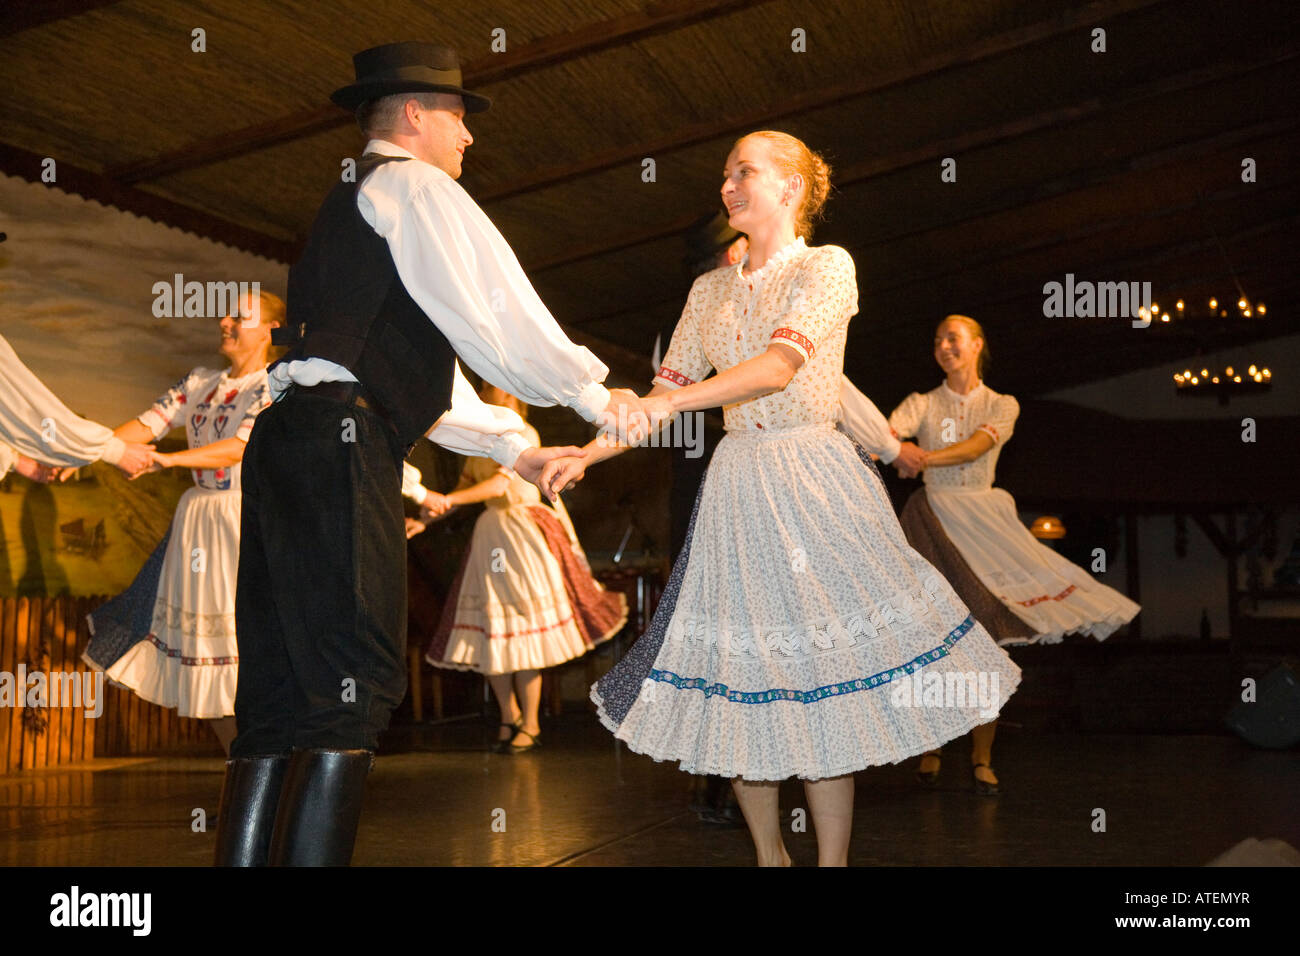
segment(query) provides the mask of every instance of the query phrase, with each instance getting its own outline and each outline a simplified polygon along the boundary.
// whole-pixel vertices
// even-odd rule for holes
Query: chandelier
[[[1215,395],[1221,404],[1226,405],[1232,395],[1267,392],[1271,387],[1271,369],[1250,364],[1244,374],[1230,365],[1219,371],[1214,371],[1204,366],[1197,372],[1189,368],[1173,376],[1176,390],[1179,395]]]
[[[1143,319],[1149,319],[1154,323],[1170,324],[1184,319],[1202,319],[1227,318],[1229,314],[1227,304],[1222,302],[1216,297],[1212,297],[1207,300],[1205,308],[1198,304],[1190,305],[1180,298],[1176,301],[1172,311],[1162,310],[1158,303],[1153,302],[1149,309],[1143,305],[1139,310],[1139,316]],[[1236,302],[1237,314],[1242,318],[1261,318],[1267,316],[1267,307],[1263,301],[1252,303],[1242,294]]]

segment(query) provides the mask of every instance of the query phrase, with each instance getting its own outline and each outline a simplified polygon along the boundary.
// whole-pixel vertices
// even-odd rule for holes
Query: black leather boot
[[[218,816],[215,866],[266,866],[285,771],[289,763],[289,754],[228,759]]]
[[[350,863],[360,816],[366,779],[373,761],[373,753],[367,750],[333,750],[310,749],[295,751],[292,755],[282,791],[270,851],[270,864],[274,866],[345,866]]]

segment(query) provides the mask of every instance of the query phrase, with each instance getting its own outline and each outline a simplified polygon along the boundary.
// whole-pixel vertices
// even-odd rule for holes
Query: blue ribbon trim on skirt
[[[939,647],[923,653],[907,663],[867,677],[824,686],[807,691],[776,689],[751,692],[735,691],[720,683],[709,684],[705,678],[684,678],[672,672],[655,669],[650,670],[649,679],[670,684],[681,690],[701,690],[707,698],[717,695],[725,695],[728,701],[749,704],[762,704],[780,701],[793,701],[808,705],[831,696],[840,696],[889,684],[893,680],[910,674],[918,669],[947,656],[950,650],[975,624],[973,616],[968,615],[965,620],[950,632]]]

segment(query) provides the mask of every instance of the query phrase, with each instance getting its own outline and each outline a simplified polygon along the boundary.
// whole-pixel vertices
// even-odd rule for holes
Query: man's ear
[[[414,97],[409,97],[403,105],[403,117],[410,127],[419,130],[418,119],[420,113],[423,108],[419,100]]]

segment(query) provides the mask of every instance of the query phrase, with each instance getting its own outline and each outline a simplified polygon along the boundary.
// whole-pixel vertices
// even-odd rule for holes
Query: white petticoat
[[[1012,495],[1001,489],[962,491],[926,487],[929,505],[955,547],[991,593],[1036,631],[1032,638],[1004,640],[1003,644],[1060,642],[1066,633],[1081,633],[1102,640],[1136,616],[1141,607],[1121,593],[1097,581],[1090,574],[1038,541],[1019,519]]]
[[[637,752],[680,763],[683,771],[766,780],[833,777],[876,765],[899,762],[966,733],[994,718],[1018,684],[1021,672],[972,617],[944,579],[908,545],[882,484],[849,439],[829,426],[809,425],[784,430],[729,431],[712,458],[696,510],[691,535],[650,629],[591,693],[603,723]]]
[[[150,634],[138,643],[106,671],[109,679],[128,687],[145,700],[174,709],[183,717],[214,718],[233,715],[238,666],[234,611],[238,565],[241,500],[240,490],[213,491],[196,487],[186,491],[178,503],[161,572]]]

